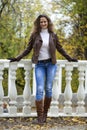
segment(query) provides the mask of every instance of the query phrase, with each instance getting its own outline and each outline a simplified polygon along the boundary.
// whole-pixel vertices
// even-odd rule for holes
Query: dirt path
[[[87,130],[87,118],[71,117],[65,117],[67,118],[63,117],[60,117],[56,118],[49,118],[47,119],[47,123],[46,123],[42,126],[37,125],[33,125],[32,122],[33,118],[0,118],[0,130]]]

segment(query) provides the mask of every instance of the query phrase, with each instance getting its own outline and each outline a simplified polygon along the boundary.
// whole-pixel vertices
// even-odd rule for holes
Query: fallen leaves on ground
[[[18,129],[25,130],[50,130],[50,128],[52,128],[56,126],[56,127],[59,126],[57,127],[61,126],[61,127],[65,126],[80,125],[86,125],[87,123],[87,118],[79,117],[65,117],[51,118],[47,118],[47,123],[43,124],[45,125],[39,126],[41,125],[36,125],[32,124],[32,120],[37,119],[35,118],[21,117],[17,117],[15,118],[0,118],[0,130],[8,129],[13,130],[20,130]]]

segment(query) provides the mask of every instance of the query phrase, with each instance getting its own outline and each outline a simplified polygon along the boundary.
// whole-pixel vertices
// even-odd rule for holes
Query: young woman
[[[15,58],[11,58],[10,60],[11,62],[18,61],[21,59],[29,53],[30,53],[33,48],[33,52],[32,61],[35,65],[35,69],[36,83],[36,96],[35,101],[37,113],[37,121],[36,119],[35,123],[42,124],[46,122],[48,110],[49,109],[52,97],[52,85],[54,78],[57,66],[56,63],[56,50],[62,54],[68,61],[77,61],[77,60],[70,57],[65,51],[60,44],[57,35],[54,33],[53,28],[53,24],[50,18],[46,15],[39,15],[36,19],[34,23],[34,30],[30,37],[30,39],[27,47],[20,55]],[[45,97],[43,97],[44,95],[44,89],[45,91]]]

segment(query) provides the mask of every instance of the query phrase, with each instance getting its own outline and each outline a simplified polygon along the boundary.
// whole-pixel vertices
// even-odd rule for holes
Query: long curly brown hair
[[[33,33],[38,33],[39,34],[41,30],[40,23],[40,19],[41,17],[45,17],[47,19],[48,23],[48,32],[53,32],[53,24],[51,20],[47,15],[43,14],[42,14],[38,16],[34,22],[34,26]]]

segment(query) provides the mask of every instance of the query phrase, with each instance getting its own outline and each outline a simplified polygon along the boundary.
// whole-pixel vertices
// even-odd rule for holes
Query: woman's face
[[[41,29],[47,29],[48,27],[48,22],[46,18],[45,17],[41,17],[40,20],[40,25]]]

